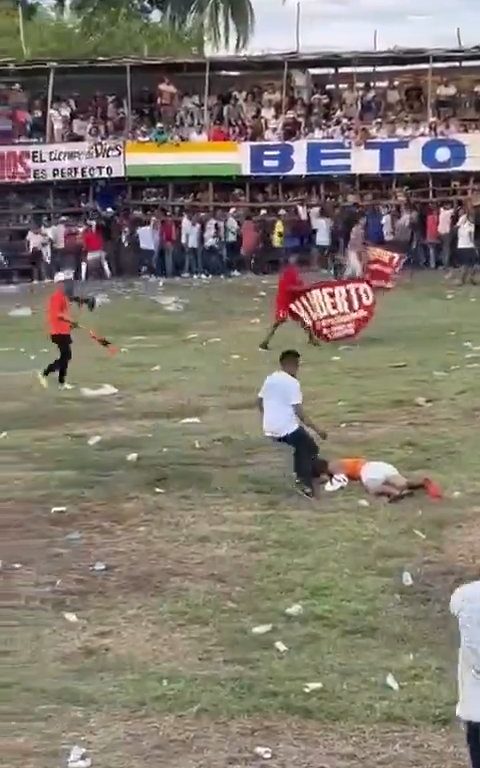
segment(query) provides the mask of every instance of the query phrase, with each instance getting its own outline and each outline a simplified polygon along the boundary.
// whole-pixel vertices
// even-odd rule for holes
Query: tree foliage
[[[123,1],[103,0],[94,8],[94,1],[82,14],[80,7],[65,15],[59,6],[54,13],[51,7],[39,2],[29,2],[22,0],[22,15],[27,58],[43,58],[55,60],[107,56],[162,56],[203,55],[204,37],[202,27],[194,17],[182,26],[172,24],[167,20],[139,12],[134,0]],[[2,8],[0,15],[0,58],[11,58],[19,60],[24,58],[20,36],[18,0],[0,0]]]

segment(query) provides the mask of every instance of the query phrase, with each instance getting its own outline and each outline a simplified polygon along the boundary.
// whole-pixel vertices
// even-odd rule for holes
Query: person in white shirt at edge
[[[193,274],[194,278],[200,277],[206,279],[203,269],[203,265],[201,239],[201,234],[202,226],[199,215],[195,214],[190,222],[187,236],[185,261],[184,266],[184,274]]]
[[[235,216],[236,212],[236,208],[231,208],[228,213],[228,216],[225,223],[226,262],[232,277],[236,277],[240,276],[240,272],[238,271],[239,259],[239,242],[240,226]]]
[[[151,276],[155,275],[155,258],[156,250],[154,228],[155,219],[152,219],[149,224],[146,224],[138,228],[136,234],[137,234],[139,249],[139,260],[138,269],[140,275],[145,271]]]
[[[34,282],[46,280],[48,274],[47,270],[47,266],[44,259],[44,249],[48,239],[39,226],[32,226],[28,232],[26,238],[26,245],[30,258],[32,269]]]
[[[439,211],[438,232],[440,243],[440,252],[442,264],[446,270],[450,264],[450,258],[452,238],[452,220],[454,211],[452,205],[446,201],[442,205]]]
[[[392,216],[390,208],[387,205],[383,210],[381,222],[384,240],[386,243],[390,242],[394,240],[394,233]]]
[[[361,257],[364,246],[365,228],[365,217],[361,216],[357,222],[353,227],[351,231],[347,252],[346,269],[345,267],[344,278],[358,278],[362,277],[363,271]]]
[[[461,283],[464,284],[468,281],[475,285],[476,283],[474,278],[478,265],[478,256],[475,244],[475,226],[473,216],[469,210],[464,210],[461,214],[456,225],[458,238],[457,243],[457,250],[459,261],[463,268]]]
[[[317,444],[305,427],[313,431],[323,440],[327,438],[327,434],[316,426],[306,415],[302,404],[303,398],[300,384],[297,377],[300,363],[300,354],[295,350],[287,350],[282,352],[279,359],[280,369],[267,376],[259,393],[257,403],[262,419],[264,435],[275,441],[286,444],[293,448],[293,456],[294,470],[301,493],[308,498],[315,498],[318,494],[316,477],[319,477],[319,450]]]
[[[464,723],[467,743],[472,768],[480,768],[480,581],[474,581],[460,586],[453,592],[450,602],[450,612],[457,619],[460,636],[460,644],[458,658],[458,702],[456,712],[459,719]]]
[[[54,224],[50,229],[50,236],[52,243],[52,247],[53,251],[52,256],[52,262],[55,273],[65,268],[65,250],[67,229],[66,225],[67,217],[63,216],[59,218],[58,223]]]
[[[192,224],[191,219],[187,210],[185,210],[183,216],[181,220],[180,233],[180,241],[182,250],[184,257],[184,268],[181,276],[186,278],[190,276],[190,270],[188,261],[188,238],[190,229]]]
[[[324,259],[328,256],[328,267],[329,271],[333,272],[333,264],[330,258],[333,222],[328,216],[322,208],[315,222],[315,265],[318,269],[319,263],[319,259]]]
[[[223,244],[222,231],[224,231],[223,222],[220,222],[216,216],[212,215],[206,222],[204,232],[204,240],[205,254],[207,257],[207,272],[211,275],[217,275],[224,274],[224,266],[221,251]]]

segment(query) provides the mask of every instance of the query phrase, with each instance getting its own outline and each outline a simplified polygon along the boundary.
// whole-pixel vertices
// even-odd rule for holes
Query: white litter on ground
[[[87,440],[89,446],[94,446],[99,443],[102,439],[103,438],[99,435],[96,435],[91,437]]]
[[[71,749],[68,759],[67,764],[67,768],[91,768],[92,764],[92,760],[87,755],[86,749],[80,746],[76,745]]]
[[[277,641],[274,643],[274,647],[279,653],[283,654],[287,652],[289,650],[287,646],[281,641]]]
[[[198,338],[198,334],[196,333],[191,333],[193,334],[189,334],[186,338],[188,340],[192,340]]]
[[[126,456],[126,460],[129,462],[136,462],[138,459],[138,453],[132,452]]]
[[[256,746],[254,750],[254,754],[262,759],[267,760],[271,759],[273,754],[271,749],[267,747],[260,746]]]
[[[4,439],[8,436],[8,432],[6,431],[4,431],[0,433],[0,439]]]
[[[364,499],[359,499],[357,503],[358,503],[358,506],[363,507],[365,508],[370,506],[370,502],[368,500]]]
[[[331,361],[340,361],[341,359],[341,357],[339,356],[333,356],[332,358],[331,356]]]
[[[155,493],[160,494],[164,494],[165,492],[165,490],[161,488],[157,487],[155,487]]]
[[[105,563],[101,561],[97,561],[92,565],[91,570],[95,572],[103,572],[107,570],[107,567]]]
[[[197,439],[194,443],[195,450],[196,449],[201,449],[201,445],[199,441]]]
[[[183,419],[179,422],[182,424],[194,424],[201,423],[200,419],[197,417],[188,417]]]
[[[79,620],[76,614],[72,612],[66,612],[62,614],[65,620],[71,623],[78,623]]]
[[[418,397],[414,399],[414,403],[418,406],[423,407],[429,407],[433,404],[432,403],[431,401],[424,397]]]
[[[208,343],[212,343],[221,342],[221,338],[217,337],[206,340],[208,341],[206,342]]]
[[[309,693],[323,689],[323,683],[319,682],[309,682],[311,683],[307,683],[303,686],[303,690],[305,693]]]
[[[413,584],[413,579],[409,571],[405,570],[402,574],[402,584],[407,587],[412,586]]]
[[[413,533],[418,537],[423,540],[424,540],[427,538],[425,534],[417,529],[413,529]]]
[[[302,605],[299,603],[297,603],[290,606],[285,609],[285,614],[291,617],[297,617],[303,614],[304,613],[304,609]]]
[[[153,371],[151,372],[158,371],[162,368],[161,367],[160,365],[156,365],[154,366],[149,370]]]
[[[399,684],[392,673],[389,673],[386,678],[386,685],[392,689],[393,691],[397,692],[401,689],[400,688]]]
[[[96,388],[92,388],[84,387],[80,389],[81,394],[86,397],[100,397],[113,395],[118,393],[118,389],[109,384],[102,384],[101,386]]]
[[[67,507],[65,506],[55,506],[51,508],[51,514],[61,513],[65,513],[67,511]]]
[[[145,336],[139,335],[141,336],[131,336],[130,339],[132,341],[140,341],[145,340],[148,338]]]
[[[255,635],[263,635],[268,633],[273,630],[273,625],[271,624],[265,624],[263,625],[259,625],[255,626],[251,629],[251,633]]]
[[[12,317],[30,317],[32,314],[32,309],[29,307],[16,307],[14,308],[8,312],[8,315]]]
[[[111,300],[108,295],[104,293],[100,293],[95,296],[95,299],[96,307],[99,307],[103,305],[111,303]]]

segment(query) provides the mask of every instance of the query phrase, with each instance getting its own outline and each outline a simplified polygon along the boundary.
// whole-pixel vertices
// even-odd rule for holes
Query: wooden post
[[[51,141],[51,127],[50,112],[52,104],[53,98],[53,94],[55,75],[55,65],[51,65],[49,69],[48,89],[47,94],[46,126],[46,139],[47,143]]]
[[[127,128],[128,134],[129,136],[132,128],[132,103],[131,70],[131,66],[128,62],[126,65],[126,78],[127,100]]]
[[[245,199],[246,203],[250,203],[251,197],[251,188],[250,181],[248,178],[245,185]]]
[[[432,107],[433,87],[433,83],[432,79],[433,75],[433,59],[431,54],[429,57],[429,66],[427,86],[427,98],[428,102],[427,106],[428,112],[428,121],[430,122],[432,118]]]
[[[283,76],[282,91],[282,118],[285,116],[286,108],[287,89],[288,79],[288,62],[285,60]]]
[[[208,133],[209,123],[209,112],[208,105],[209,91],[210,69],[210,61],[208,58],[206,61],[205,77],[204,94],[204,128]]]

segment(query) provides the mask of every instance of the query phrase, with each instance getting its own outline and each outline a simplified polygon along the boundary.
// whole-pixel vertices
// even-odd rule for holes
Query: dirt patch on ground
[[[73,743],[81,743],[88,747],[95,764],[127,768],[242,768],[267,764],[278,768],[410,768],[464,768],[467,761],[461,731],[455,730],[436,731],[403,727],[360,729],[347,726],[340,728],[313,722],[291,719],[278,719],[260,723],[258,719],[243,719],[227,723],[189,716],[165,718],[124,718],[117,714],[88,717],[85,712],[77,712],[67,727],[58,732],[54,742],[59,746],[51,755],[65,753]],[[26,768],[42,768],[52,764],[33,756],[33,744],[12,741],[7,745],[11,758],[8,765]],[[257,746],[271,747],[272,759],[267,763],[254,754]]]

